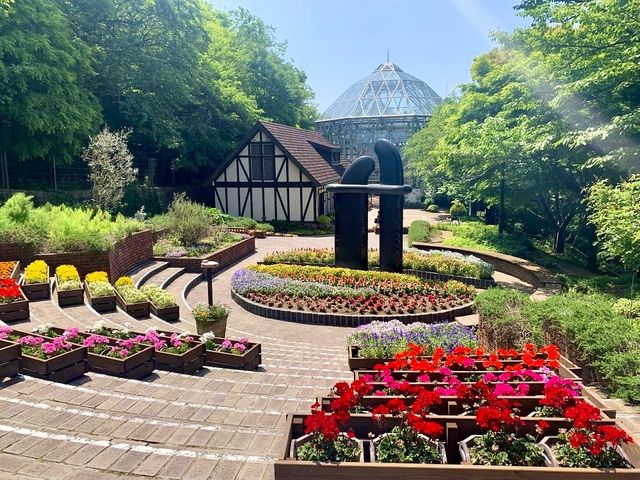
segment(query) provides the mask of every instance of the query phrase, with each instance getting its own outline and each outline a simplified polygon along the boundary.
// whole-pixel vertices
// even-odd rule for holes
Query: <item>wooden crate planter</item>
[[[329,480],[359,478],[370,480],[410,479],[421,480],[559,480],[577,480],[592,479],[614,480],[618,478],[640,480],[640,468],[609,470],[548,467],[507,467],[460,464],[461,460],[458,443],[471,435],[482,433],[472,416],[451,416],[433,417],[433,421],[441,423],[445,430],[445,442],[448,464],[393,464],[371,463],[371,455],[365,455],[365,462],[331,463],[310,462],[294,460],[291,456],[290,447],[292,440],[304,436],[304,415],[287,415],[287,425],[279,459],[274,463],[275,480]],[[370,448],[369,431],[377,436],[383,433],[377,423],[369,415],[355,414],[347,423],[345,430],[352,429],[357,438],[364,440],[365,452]],[[550,433],[569,426],[567,420],[547,418]],[[635,467],[639,466],[638,447],[634,445],[628,445],[625,451]],[[539,419],[523,419],[524,424],[521,428],[520,433],[535,433],[535,424]],[[396,418],[389,418],[385,427],[389,430],[400,420]],[[603,421],[604,424],[612,424],[612,421]]]
[[[134,318],[144,318],[149,317],[150,313],[150,305],[148,301],[131,304],[126,303],[125,301],[116,289],[115,292],[116,301],[117,305],[129,315]]]
[[[111,312],[116,310],[116,298],[115,294],[113,295],[101,297],[92,297],[91,293],[88,286],[85,281],[84,286],[85,294],[87,301],[91,307],[96,311],[101,313],[104,312]]]
[[[6,304],[0,304],[0,321],[7,323],[19,321],[28,320],[30,316],[29,307],[29,302],[22,292],[22,300],[17,301]]]
[[[226,368],[231,368],[247,370],[256,370],[261,363],[261,344],[249,342],[247,350],[241,355],[236,355],[229,353],[211,350],[206,350],[206,365],[210,366]],[[213,339],[217,344],[221,344],[225,340],[220,338]],[[235,343],[237,341],[230,340]]]
[[[180,318],[179,306],[175,305],[163,308],[159,308],[155,306],[151,301],[149,303],[150,312],[154,315],[166,321],[178,321]]]
[[[20,369],[20,346],[12,342],[0,340],[0,382],[3,378],[12,377],[18,374]]]
[[[85,374],[87,370],[87,349],[81,346],[73,345],[69,351],[51,358],[45,360],[21,354],[20,359],[20,373],[31,376],[51,381],[64,383],[79,377]],[[30,333],[15,331],[14,329],[13,334],[23,337],[28,335],[35,336],[42,336]]]
[[[59,307],[71,306],[80,305],[84,303],[84,288],[69,290],[60,291],[58,287],[59,283],[57,277],[56,278],[54,284]]]
[[[29,301],[44,300],[49,299],[51,295],[50,272],[49,267],[47,267],[47,277],[48,281],[44,283],[38,283],[26,284],[24,275],[21,277],[20,282],[21,288],[24,294]]]
[[[192,348],[183,354],[174,354],[161,351],[155,351],[156,369],[185,374],[194,374],[205,365],[205,351],[204,344],[191,340],[190,344]]]

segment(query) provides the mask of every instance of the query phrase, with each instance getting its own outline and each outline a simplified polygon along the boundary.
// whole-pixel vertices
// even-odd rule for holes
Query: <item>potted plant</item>
[[[200,342],[205,345],[206,353],[206,365],[227,368],[235,368],[247,370],[255,370],[261,363],[261,344],[249,342],[248,338],[243,338],[236,340],[217,338],[213,332],[206,332],[200,338]]]
[[[611,469],[616,468],[631,468],[631,463],[622,446],[632,442],[631,437],[624,431],[612,425],[602,425],[594,429],[580,429],[574,428],[560,433],[556,436],[547,436],[542,439],[541,444],[548,446],[558,467]]]
[[[32,301],[44,299],[49,299],[51,291],[50,286],[50,271],[48,265],[43,260],[35,260],[26,267],[20,282],[22,291],[29,301]]]
[[[9,322],[24,320],[29,320],[29,304],[26,298],[23,294],[16,280],[11,278],[0,279],[0,321]]]
[[[85,290],[87,299],[92,308],[98,312],[107,312],[116,310],[116,299],[113,286],[109,282],[108,274],[103,271],[97,271],[88,274],[85,278]]]
[[[198,336],[208,332],[213,332],[217,338],[224,338],[226,333],[227,318],[230,312],[230,308],[224,304],[218,303],[211,305],[207,305],[200,303],[195,306],[192,312],[196,323]]]
[[[84,294],[83,289],[77,269],[71,265],[61,265],[56,268],[55,275],[55,286],[57,293],[57,297],[59,306],[69,306],[82,304],[84,301]]]
[[[129,277],[123,276],[118,279],[115,284],[116,301],[117,305],[129,315],[135,318],[141,318],[148,317],[150,309],[149,302],[146,295],[143,293],[133,285],[133,280]]]
[[[180,319],[179,311],[179,307],[175,299],[167,291],[156,285],[151,284],[140,287],[140,291],[149,299],[151,313],[160,318],[166,321],[176,321]]]
[[[158,332],[153,329],[148,329],[143,337],[134,337],[134,341],[145,342],[153,346],[155,350],[156,366],[157,369],[186,374],[193,374],[203,367],[205,358],[205,348],[203,344],[194,340],[185,333],[179,334],[174,332],[169,335]]]

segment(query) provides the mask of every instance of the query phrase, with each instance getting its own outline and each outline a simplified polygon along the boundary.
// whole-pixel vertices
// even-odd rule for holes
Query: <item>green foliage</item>
[[[108,281],[93,281],[95,282],[86,283],[92,297],[95,298],[113,296],[114,288]]]
[[[183,246],[193,245],[203,238],[210,232],[212,222],[207,208],[202,205],[188,200],[184,194],[178,194],[174,198],[168,212],[171,233],[176,236]]]
[[[474,445],[469,449],[472,463],[478,465],[519,466],[544,466],[544,461],[543,450],[534,437],[530,435],[518,435],[501,431],[497,432],[491,431],[474,438]]]
[[[376,447],[376,461],[383,463],[415,463],[426,464],[441,463],[440,453],[434,443],[417,434],[414,428],[394,426],[390,432],[379,441]]]
[[[570,443],[570,432],[561,432],[558,436],[558,442],[552,446],[552,450],[561,467],[578,468],[596,468],[600,469],[629,468],[629,465],[620,454],[616,451],[615,446],[608,445],[600,452],[594,455],[585,445],[575,449]],[[584,430],[580,433],[590,435],[590,430]]]
[[[196,243],[185,246],[176,236],[170,235],[162,237],[154,243],[153,250],[154,256],[158,256],[181,257],[185,256],[190,257],[197,257],[212,253],[226,246],[242,240],[242,234],[231,233],[219,227],[215,227],[209,231],[207,236],[201,239]]]
[[[256,229],[257,221],[247,217],[232,217],[224,221],[224,224],[228,226],[228,227],[241,228]]]
[[[274,228],[271,224],[267,223],[257,223],[255,227],[256,232],[257,231],[268,232],[274,232]]]
[[[456,200],[452,204],[449,211],[450,214],[453,219],[457,219],[466,215],[466,210],[467,212],[465,205],[461,202]]]
[[[332,222],[331,218],[329,216],[325,215],[319,215],[317,219],[317,223],[321,225],[330,225]]]
[[[0,8],[0,110],[2,114],[0,125],[0,152],[6,151],[8,156],[22,160],[45,156],[55,156],[58,161],[68,161],[79,151],[89,135],[94,132],[100,121],[100,106],[87,84],[95,78],[92,68],[92,53],[85,43],[79,40],[69,20],[61,10],[60,2],[45,0],[20,0]]]
[[[159,309],[177,305],[177,304],[173,296],[165,290],[156,285],[150,284],[141,287],[140,290],[155,307]]]
[[[422,220],[414,220],[410,225],[408,231],[408,245],[412,246],[413,242],[428,242],[432,235],[432,227],[430,223],[426,221]]]
[[[631,299],[629,298],[620,298],[615,302],[613,306],[613,310],[619,315],[626,316],[631,319],[640,319],[640,298]]]
[[[99,210],[68,207],[64,205],[54,206],[48,204],[37,208],[31,208],[29,198],[17,193],[0,207],[0,239],[4,242],[12,242],[35,246],[36,251],[46,253],[88,251],[98,252],[110,250],[116,241],[123,239],[135,232],[145,229],[143,223],[130,220],[118,214],[114,219],[109,213]],[[12,219],[17,218],[17,222]]]
[[[497,225],[485,225],[479,222],[464,222],[460,224],[454,224],[442,222],[435,225],[435,229],[451,231],[454,237],[444,239],[443,245],[491,251],[523,257],[531,247],[530,243],[524,236],[516,234],[499,234]]]
[[[437,213],[441,210],[440,209],[437,204],[429,204],[426,209],[428,212],[433,213]]]
[[[315,433],[310,441],[302,445],[298,448],[297,455],[299,460],[318,462],[357,462],[361,451],[361,447],[354,439],[350,439],[344,435],[339,435],[335,440],[327,440],[320,433]]]
[[[226,215],[223,212],[216,208],[207,208],[208,212],[211,218],[211,222],[215,225],[218,225],[223,223]]]

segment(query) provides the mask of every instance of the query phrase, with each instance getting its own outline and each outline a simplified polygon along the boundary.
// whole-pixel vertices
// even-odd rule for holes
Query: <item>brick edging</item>
[[[298,323],[334,326],[355,327],[369,323],[376,320],[398,320],[404,323],[420,322],[433,323],[438,323],[453,319],[458,316],[467,315],[473,313],[473,302],[450,309],[426,313],[387,315],[356,315],[310,312],[294,310],[281,309],[260,304],[246,298],[231,289],[232,300],[249,312],[259,316]]]
[[[219,263],[217,270],[226,268],[236,263],[243,258],[252,254],[255,252],[255,237],[249,236],[233,244],[209,254],[198,257],[153,257],[157,261],[166,262],[170,268],[184,268],[187,273],[202,273],[201,262],[204,260],[211,260]]]

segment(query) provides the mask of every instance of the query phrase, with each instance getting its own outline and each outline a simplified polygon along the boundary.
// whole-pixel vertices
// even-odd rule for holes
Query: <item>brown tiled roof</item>
[[[260,123],[267,131],[313,178],[317,182],[321,185],[326,185],[332,183],[338,183],[347,165],[344,161],[339,165],[333,166],[323,158],[313,144],[335,149],[340,147],[332,144],[318,132],[314,131],[301,129],[284,125],[264,121],[260,121]]]

